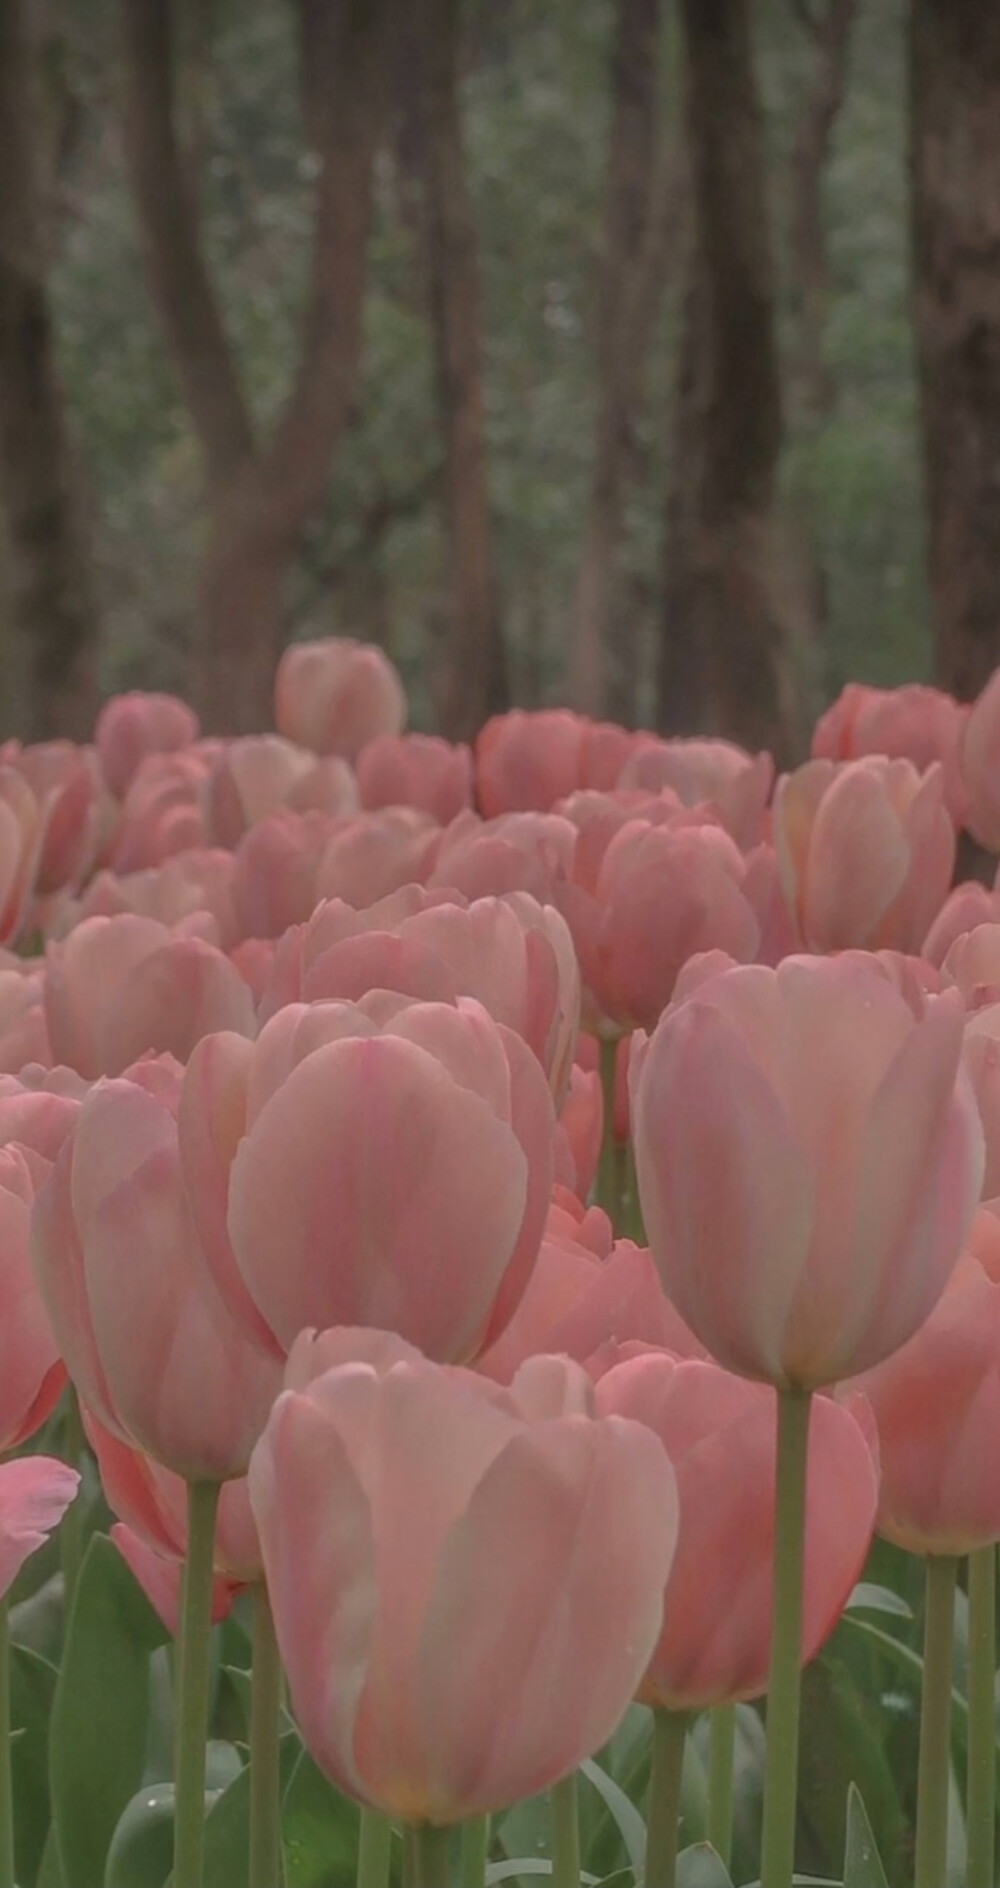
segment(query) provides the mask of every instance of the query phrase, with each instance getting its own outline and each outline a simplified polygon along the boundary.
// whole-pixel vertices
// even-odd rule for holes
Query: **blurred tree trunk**
[[[914,300],[928,516],[928,557],[937,682],[966,700],[977,694],[1000,659],[1000,7],[979,0],[912,0],[910,57]]]
[[[490,520],[482,360],[481,295],[476,230],[465,181],[459,99],[461,0],[418,0],[416,45],[421,64],[427,255],[439,409],[445,453],[445,507],[449,554],[449,608],[442,662],[436,690],[440,731],[450,739],[471,739],[488,716],[509,706],[508,668],[500,616]]]
[[[36,75],[23,0],[4,0],[0,7],[0,494],[6,513],[11,617],[26,699],[27,724],[19,732],[31,738],[89,738],[97,706],[98,611],[80,493],[67,432],[45,278],[44,247],[35,140],[39,121]]]
[[[753,746],[766,745],[783,757],[795,748],[797,733],[792,651],[806,618],[782,547],[776,513],[778,460],[783,432],[762,118],[754,73],[749,0],[681,0],[687,71],[687,121],[697,255],[693,265],[704,312],[698,319],[704,355],[703,435],[697,451],[684,536],[688,567],[680,578],[686,612],[665,617],[664,636],[694,639],[705,693],[696,721]],[[660,664],[660,717],[676,726],[676,708],[666,693],[672,665],[665,653]]]
[[[291,391],[269,440],[259,442],[207,269],[201,239],[199,206],[178,134],[174,64],[176,21],[172,0],[122,0],[121,15],[126,75],[126,146],[145,245],[151,290],[206,463],[209,513],[207,543],[199,587],[199,649],[193,692],[209,727],[238,733],[270,724],[273,671],[284,637],[284,584],[306,526],[323,500],[335,447],[347,421],[359,371],[373,165],[382,119],[393,19],[402,0],[294,0],[299,30],[303,122],[308,147],[318,160],[313,248],[300,345]]]
[[[598,716],[606,712],[611,689],[619,700],[628,692],[626,676],[609,674],[616,558],[623,530],[623,512],[636,411],[641,394],[643,369],[678,198],[678,145],[661,130],[660,88],[661,0],[618,0],[611,64],[612,103],[604,232],[597,296],[597,420],[592,483],[578,570],[569,694],[578,710]]]
[[[809,421],[821,420],[831,414],[836,390],[824,354],[831,281],[823,201],[823,186],[835,125],[845,99],[851,36],[860,0],[794,0],[794,10],[812,36],[815,58],[795,129],[791,159],[789,245],[794,326],[789,390],[801,415]]]
[[[705,481],[705,454],[708,431],[708,350],[706,344],[706,294],[700,247],[697,241],[693,211],[687,198],[678,252],[681,289],[673,384],[671,462],[664,525],[661,609],[663,632],[658,643],[656,684],[658,728],[668,734],[693,734],[704,730],[710,722],[710,682],[705,637],[692,633],[698,610],[698,555],[700,495]]]

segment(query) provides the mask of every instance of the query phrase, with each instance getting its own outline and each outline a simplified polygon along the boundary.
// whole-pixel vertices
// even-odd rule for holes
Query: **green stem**
[[[0,1888],[14,1888],[15,1878],[14,1833],[14,1806],[11,1761],[10,1658],[9,1613],[8,1602],[6,1596],[0,1603]]]
[[[415,1888],[449,1888],[451,1828],[429,1824],[416,1825],[414,1832],[417,1867]]]
[[[61,1523],[59,1532],[60,1560],[63,1579],[63,1596],[64,1618],[68,1623],[83,1557],[84,1506],[78,1498],[69,1507]],[[87,1446],[80,1415],[78,1396],[71,1383],[67,1388],[62,1441],[62,1455],[69,1467],[81,1470]]]
[[[736,1707],[732,1704],[716,1706],[710,1718],[708,1838],[728,1871],[731,1859],[733,1820],[733,1776],[736,1724]]]
[[[654,1708],[650,1786],[647,1822],[647,1843],[644,1881],[647,1888],[674,1888],[678,1847],[683,1764],[689,1713]]]
[[[363,1805],[361,1812],[356,1888],[387,1888],[390,1873],[392,1826],[388,1819],[369,1807]]]
[[[550,1794],[552,1869],[550,1880],[553,1888],[580,1888],[580,1852],[576,1773],[573,1772],[552,1788]]]
[[[484,1888],[485,1874],[488,1858],[490,1839],[490,1820],[488,1816],[481,1816],[469,1820],[462,1826],[461,1845],[461,1888]]]
[[[254,1589],[253,1608],[252,1672],[250,1750],[249,1888],[279,1888],[283,1873],[280,1834],[280,1800],[279,1745],[282,1690],[282,1670],[266,1583],[260,1581]]]
[[[772,1636],[766,1716],[766,1751],[760,1888],[791,1888],[794,1864],[801,1672],[806,1475],[811,1394],[796,1387],[778,1390],[778,1423]]]
[[[417,1830],[415,1825],[406,1822],[403,1827],[403,1867],[402,1874],[403,1888],[421,1888],[420,1879],[421,1870],[417,1842]]]
[[[967,1888],[995,1888],[996,1766],[995,1702],[996,1655],[996,1549],[993,1543],[969,1555],[968,1695]]]
[[[220,1489],[218,1483],[188,1483],[188,1550],[183,1583],[179,1668],[173,1888],[202,1888],[205,1802],[205,1766],[209,1689],[209,1653],[215,1523]]]
[[[927,1561],[923,1668],[917,1803],[916,1849],[914,1888],[940,1888],[946,1876],[954,1619],[954,1605],[958,1566],[957,1556],[929,1556]]]

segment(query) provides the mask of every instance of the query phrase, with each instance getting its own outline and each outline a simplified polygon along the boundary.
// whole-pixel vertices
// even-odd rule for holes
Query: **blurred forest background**
[[[404,674],[415,724],[466,737],[495,708],[559,702],[676,732],[715,728],[795,754],[816,711],[849,677],[881,684],[932,677],[968,697],[1000,658],[1000,8],[979,0],[118,0],[1,0],[0,27],[0,610],[4,671],[0,734],[86,736],[97,694],[139,685],[185,693],[215,730],[266,726],[275,654],[289,638],[341,632],[383,643]]]

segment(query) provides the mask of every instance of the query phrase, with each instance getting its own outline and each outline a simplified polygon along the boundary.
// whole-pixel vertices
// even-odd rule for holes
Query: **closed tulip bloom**
[[[1000,852],[1000,770],[997,765],[1000,754],[1000,668],[992,675],[973,704],[963,731],[960,750],[961,769],[968,798],[967,828],[980,845],[995,853]]]
[[[152,919],[173,929],[200,914],[211,920],[199,934],[227,949],[240,935],[233,892],[235,861],[231,852],[218,847],[194,849],[173,854],[162,865],[123,875],[101,870],[92,880],[76,905],[76,923],[95,916],[110,917],[126,913]]]
[[[850,682],[817,722],[812,736],[812,757],[844,762],[870,755],[909,759],[921,773],[937,760],[944,770],[946,803],[956,828],[966,824],[968,797],[961,771],[960,750],[969,708],[944,691],[921,684],[908,684],[887,690]]]
[[[357,778],[363,806],[367,809],[404,805],[426,812],[444,826],[473,802],[473,764],[471,748],[463,744],[452,744],[437,737],[417,734],[401,735],[384,734],[366,744],[357,759]]]
[[[194,1224],[181,1172],[175,1119],[180,1070],[169,1061],[137,1070],[138,1079],[100,1082],[88,1095],[35,1202],[32,1231],[35,1276],[62,1355],[84,1402],[118,1439],[140,1448],[188,1480],[223,1480],[242,1474],[278,1386],[281,1365],[233,1319],[215,1284]]]
[[[183,936],[152,919],[124,915],[85,920],[62,943],[49,945],[46,958],[45,1013],[53,1056],[84,1076],[117,1075],[146,1052],[170,1052],[183,1061],[204,1034],[226,1028],[249,1034],[257,1028],[252,999],[239,973],[221,951],[197,937]]]
[[[172,695],[136,692],[115,696],[103,706],[96,723],[95,740],[98,757],[105,780],[116,798],[122,799],[143,761],[149,756],[188,748],[198,739],[200,728],[197,716],[187,703]]]
[[[991,890],[977,880],[962,882],[953,888],[930,928],[921,948],[922,957],[939,967],[943,964],[952,946],[964,935],[982,925],[1000,923],[1000,894],[995,887]]]
[[[618,787],[672,788],[687,807],[706,804],[716,811],[723,826],[745,851],[765,838],[766,811],[774,778],[774,758],[767,752],[753,756],[734,743],[718,739],[676,738],[662,741],[648,740],[636,748],[628,759],[618,781]]]
[[[675,1480],[662,1447],[644,1426],[617,1417],[594,1420],[592,1390],[571,1364],[551,1357],[528,1366],[508,1393],[466,1372],[443,1370],[421,1360],[396,1364],[381,1373],[370,1364],[345,1365],[279,1397],[251,1465],[250,1488],[292,1705],[309,1752],[335,1785],[389,1815],[446,1825],[514,1802],[549,1787],[611,1736],[636,1686],[657,1638],[676,1531]]]
[[[948,950],[942,966],[942,978],[960,991],[967,1010],[973,1012],[1000,1002],[1000,922],[979,923],[971,930],[961,935]]]
[[[254,735],[228,742],[215,762],[206,785],[205,805],[211,843],[233,849],[254,824],[286,805],[295,810],[317,809],[333,817],[353,814],[358,808],[358,792],[353,772],[346,762],[335,759],[318,762],[315,753],[277,735]]]
[[[275,723],[280,734],[320,755],[338,755],[353,761],[367,743],[381,734],[398,734],[406,723],[406,698],[398,672],[381,649],[349,638],[331,638],[289,646],[281,657],[275,680]]]
[[[0,1454],[16,1448],[40,1428],[56,1405],[66,1383],[66,1369],[32,1270],[30,1235],[32,1210],[37,1188],[45,1179],[50,1163],[33,1149],[8,1144],[0,1148]]]
[[[117,872],[126,873],[157,866],[175,853],[205,847],[208,843],[208,829],[204,806],[204,797],[213,757],[206,742],[174,753],[151,754],[143,761],[129,785],[119,819],[105,848],[104,862]]]
[[[332,1002],[282,1008],[253,1046],[227,1034],[205,1040],[185,1071],[180,1121],[186,1180],[195,1216],[221,1287],[238,1317],[286,1351],[302,1328],[362,1324],[397,1332],[440,1361],[464,1361],[484,1347],[507,1324],[525,1288],[540,1245],[551,1188],[554,1114],[544,1072],[528,1047],[468,998],[451,1005],[416,1002],[382,991],[353,1004]]]
[[[556,802],[579,789],[613,789],[631,751],[643,737],[610,723],[596,723],[567,709],[527,712],[515,710],[489,720],[479,734],[475,748],[477,801],[487,820],[509,812],[548,811]]]
[[[1000,1539],[1000,1479],[997,1475],[995,1448],[1000,1418],[1000,1276],[992,1276],[971,1250],[963,1256],[936,1308],[902,1350],[853,1382],[869,1401],[877,1424],[882,1477],[877,1524],[878,1532],[911,1552],[963,1556]]]
[[[879,964],[858,952],[830,959],[788,957],[774,970],[752,965],[724,971],[667,1011],[652,1039],[631,1056],[632,1109],[639,1188],[647,1233],[668,1294],[700,1340],[725,1367],[784,1386],[819,1387],[878,1363],[905,1342],[931,1312],[956,1262],[979,1197],[984,1157],[982,1130],[968,1078],[960,1068],[963,1015],[957,992],[924,999],[918,1014]]]
[[[511,813],[484,822],[471,813],[460,815],[440,837],[424,877],[427,884],[459,891],[471,900],[523,890],[543,904],[555,903],[554,887],[570,873],[578,835],[571,821],[559,813]]]
[[[454,1001],[459,995],[475,996],[495,1018],[521,1035],[537,1055],[548,1075],[558,1106],[568,1086],[580,1009],[579,973],[571,935],[560,913],[521,893],[473,902],[411,887],[363,912],[339,900],[324,901],[306,924],[280,942],[260,1014],[263,1022],[285,1002],[335,998],[354,1000],[371,989],[384,988],[430,1001]]]
[[[773,807],[774,839],[787,899],[808,949],[823,952],[855,947],[918,951],[948,892],[954,864],[955,830],[944,803],[944,776],[936,762],[922,776],[909,761],[868,757],[852,762],[812,761],[778,781]]]
[[[0,762],[20,773],[31,788],[39,805],[43,834],[35,881],[36,891],[43,895],[78,885],[92,867],[97,850],[105,809],[102,805],[103,785],[94,749],[79,747],[71,741],[60,740],[23,746],[15,740],[0,746]]]
[[[646,1422],[661,1441],[677,1477],[680,1516],[677,1548],[666,1587],[661,1635],[637,1694],[643,1703],[681,1712],[759,1696],[767,1689],[772,1627],[777,1418],[774,1393],[769,1387],[740,1380],[710,1362],[677,1360],[657,1351],[639,1351],[605,1371],[596,1386],[597,1410]],[[878,1473],[871,1440],[849,1409],[822,1397],[813,1405],[806,1499],[802,1664],[813,1658],[832,1631],[863,1568],[872,1537],[878,1499]]]
[[[428,815],[411,808],[388,808],[339,822],[332,829],[316,870],[314,903],[326,898],[339,898],[358,908],[368,907],[407,884],[423,880],[437,849],[441,831]]]

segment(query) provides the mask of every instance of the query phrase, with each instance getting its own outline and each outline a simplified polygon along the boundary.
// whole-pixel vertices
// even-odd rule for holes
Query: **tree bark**
[[[577,577],[575,628],[569,693],[577,709],[600,717],[607,705],[610,631],[616,555],[621,539],[629,454],[648,338],[667,245],[668,221],[676,213],[678,152],[673,140],[664,154],[659,93],[661,0],[618,0],[611,64],[612,115],[609,142],[605,223],[597,299],[597,371],[598,405],[593,476]]]
[[[483,386],[481,295],[475,223],[465,181],[458,89],[460,56],[460,0],[419,0],[419,50],[421,55],[427,252],[439,408],[445,451],[445,497],[449,558],[449,612],[437,693],[440,730],[451,739],[471,739],[488,716],[509,706],[508,668],[503,638],[491,535]]]
[[[704,370],[703,433],[691,498],[687,617],[665,625],[665,635],[694,637],[707,683],[706,724],[752,746],[769,746],[783,757],[794,749],[797,735],[792,645],[806,625],[783,550],[776,515],[778,457],[783,433],[762,118],[754,73],[748,0],[682,0],[688,95],[687,123],[699,275],[704,299]],[[671,705],[661,698],[661,712],[672,719]]]
[[[974,697],[1000,660],[1000,9],[976,0],[912,0],[910,56],[914,305],[927,502],[929,574],[937,682],[965,700]]]
[[[795,9],[814,39],[815,60],[795,130],[791,160],[789,238],[794,329],[790,387],[800,413],[810,422],[827,417],[833,407],[835,391],[824,350],[830,289],[830,271],[823,206],[823,184],[835,125],[845,99],[851,35],[858,10],[858,0],[822,0],[811,10],[807,0],[798,0]]]
[[[333,451],[346,423],[360,365],[363,305],[374,157],[382,119],[391,28],[399,0],[296,0],[300,39],[303,115],[308,139],[319,160],[312,259],[299,353],[291,392],[270,439],[259,444],[203,257],[198,208],[177,138],[173,69],[175,20],[171,0],[122,0],[122,23],[127,81],[126,144],[145,243],[151,288],[204,456],[208,476],[209,532],[199,587],[200,648],[195,692],[206,721],[214,728],[238,733],[269,724],[273,673],[284,635],[284,583],[306,525],[323,500]]]
[[[33,738],[89,738],[97,706],[98,610],[79,487],[66,426],[46,284],[35,147],[37,89],[23,0],[5,0],[0,7],[0,345],[0,492],[7,518],[11,609],[26,698],[27,724],[19,731]]]

